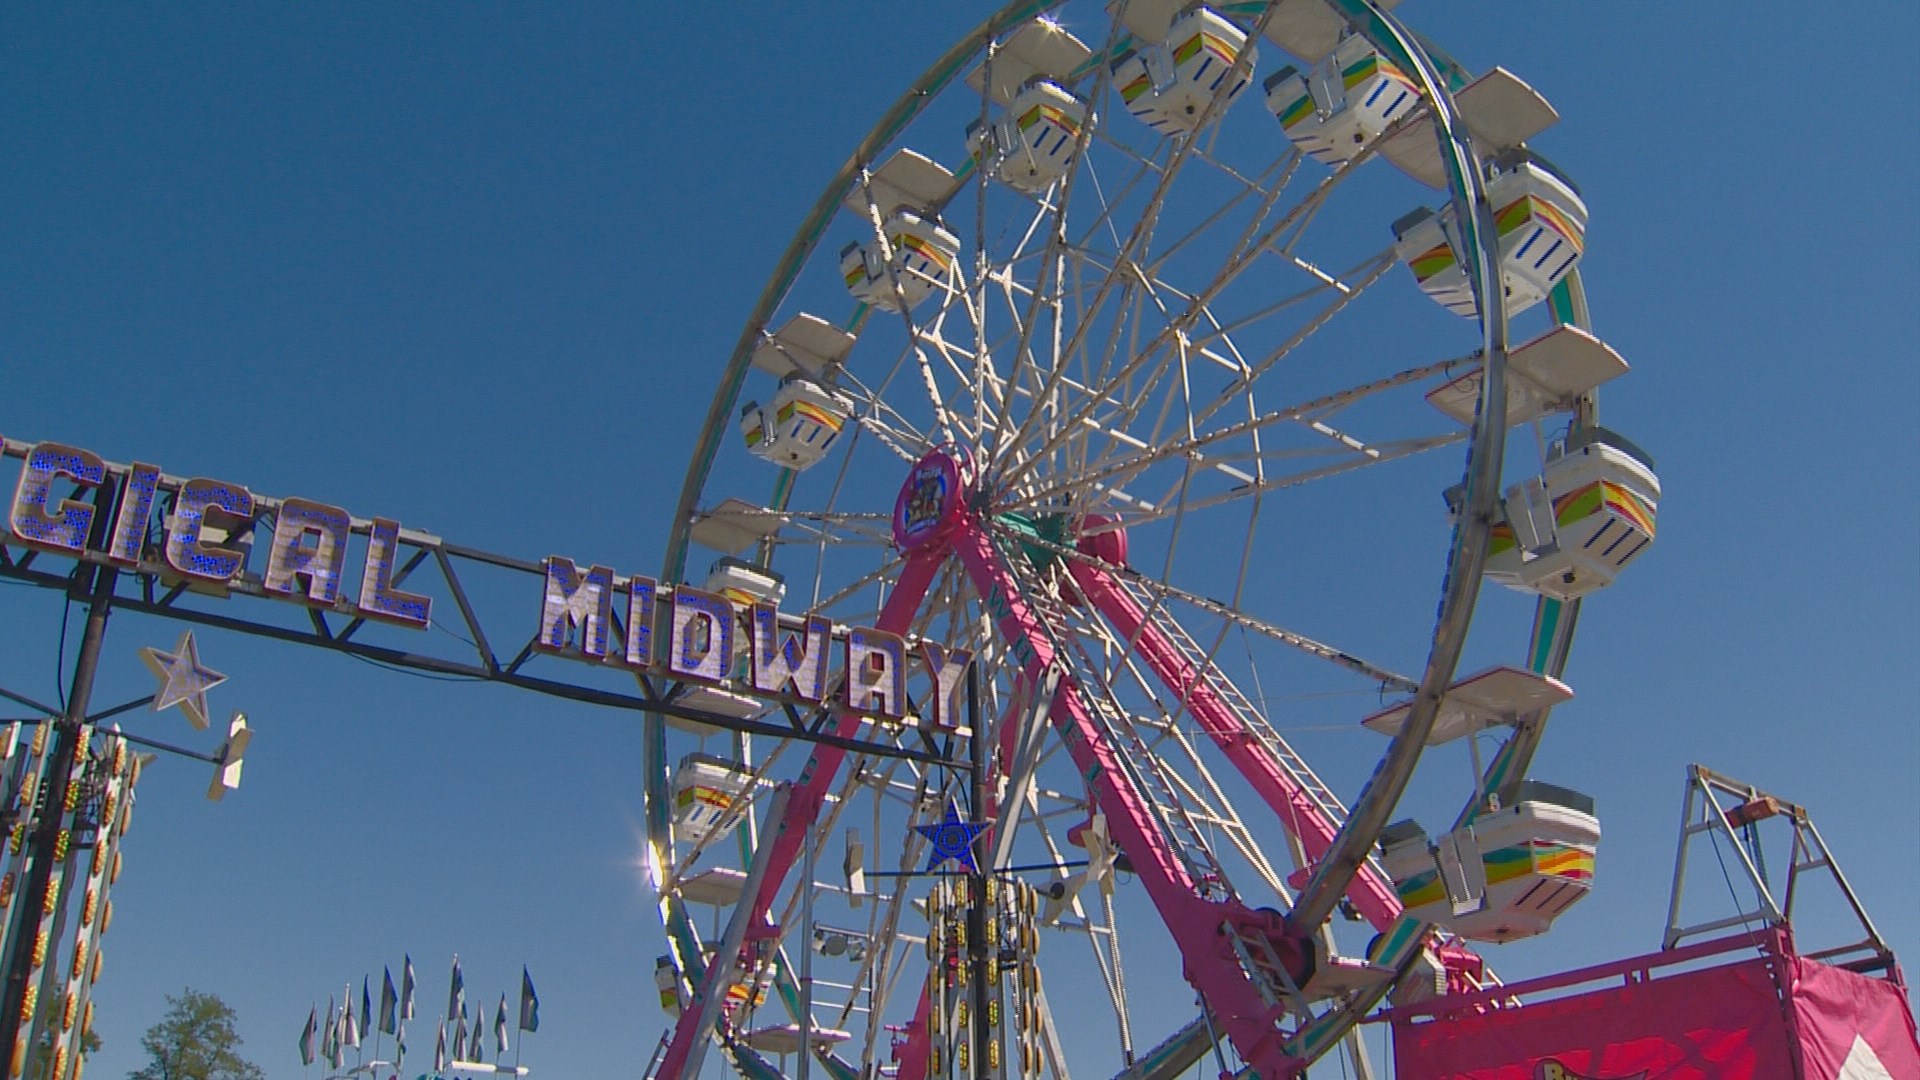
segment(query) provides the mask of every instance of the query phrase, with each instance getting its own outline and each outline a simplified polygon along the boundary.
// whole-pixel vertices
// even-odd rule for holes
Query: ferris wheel
[[[840,743],[782,740],[674,718],[649,721],[647,857],[670,947],[655,973],[669,1021],[654,1074],[688,1076],[715,1054],[744,1076],[1065,1076],[1077,1045],[1113,1046],[1080,1069],[1173,1078],[1203,1058],[1277,1078],[1333,1051],[1362,1054],[1352,1027],[1381,1003],[1492,984],[1482,945],[1540,934],[1590,887],[1600,827],[1586,796],[1526,778],[1550,709],[1573,693],[1562,681],[1582,597],[1608,584],[1652,542],[1660,486],[1647,455],[1598,423],[1595,389],[1628,366],[1590,331],[1578,269],[1588,218],[1579,189],[1531,145],[1558,117],[1541,95],[1505,69],[1471,74],[1372,0],[1122,1],[1111,5],[1014,2],[955,45],[885,111],[801,224],[726,363],[673,523],[663,580],[724,603],[737,624],[704,646],[725,653],[678,691],[684,704],[738,719],[806,712]],[[976,773],[848,748],[852,736],[905,747],[970,744]],[[865,642],[821,662],[834,633]],[[858,684],[860,709],[826,691]]]

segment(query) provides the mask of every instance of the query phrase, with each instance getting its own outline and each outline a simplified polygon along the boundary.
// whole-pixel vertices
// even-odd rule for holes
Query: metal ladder
[[[1208,882],[1227,892],[1232,889],[1221,866],[1158,758],[1149,748],[1131,718],[1113,702],[1091,692],[1076,679],[1071,686],[1090,717],[1103,730],[1135,793],[1147,801],[1159,825],[1163,840],[1180,856],[1192,880],[1204,888]],[[1071,633],[1076,616],[1059,598],[1054,586],[1011,559],[1022,587],[1023,599],[1055,634]],[[1056,653],[1064,657],[1070,650],[1056,641]]]
[[[1267,720],[1265,715],[1214,665],[1206,662],[1206,653],[1178,621],[1172,618],[1154,595],[1139,584],[1117,574],[1114,579],[1149,616],[1149,623],[1166,636],[1195,669],[1203,672],[1202,682],[1237,716],[1275,763],[1292,778],[1337,829],[1346,823],[1348,808]],[[1482,979],[1474,980],[1480,990],[1503,985],[1501,978],[1482,960]],[[1391,880],[1377,856],[1370,853],[1367,862],[1383,880]],[[1436,929],[1436,942],[1445,943],[1461,940],[1454,935]]]
[[[1083,705],[1108,737],[1136,793],[1146,799],[1160,824],[1163,838],[1180,855],[1194,881],[1203,886],[1211,883],[1223,890],[1231,891],[1227,876],[1156,756],[1149,750],[1130,717],[1112,703],[1077,688]]]
[[[657,1080],[657,1071],[670,1046],[673,1030],[670,1026],[662,1035],[642,1073],[643,1080]]]
[[[1196,671],[1201,673],[1200,682],[1235,715],[1265,753],[1317,807],[1320,813],[1337,829],[1344,826],[1349,812],[1345,804],[1278,732],[1258,707],[1209,659],[1205,650],[1167,610],[1164,602],[1141,585],[1120,574],[1112,578],[1148,616],[1148,623],[1166,637]],[[1388,877],[1376,857],[1370,855],[1368,860],[1384,880]]]

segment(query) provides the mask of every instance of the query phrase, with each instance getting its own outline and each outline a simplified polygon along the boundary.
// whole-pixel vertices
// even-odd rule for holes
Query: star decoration
[[[151,705],[155,712],[177,705],[196,729],[205,730],[209,725],[206,698],[207,691],[226,680],[226,676],[201,665],[191,630],[185,631],[171,654],[150,646],[141,648],[141,659],[163,683]]]
[[[957,804],[950,802],[944,820],[932,824],[915,826],[914,830],[930,841],[933,847],[925,870],[931,871],[950,860],[956,861],[969,872],[979,872],[972,848],[974,839],[987,828],[986,823],[965,821],[960,817]]]

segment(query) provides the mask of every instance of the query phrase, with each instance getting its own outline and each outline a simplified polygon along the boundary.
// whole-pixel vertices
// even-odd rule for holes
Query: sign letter
[[[321,606],[331,606],[338,600],[351,523],[348,513],[342,508],[298,498],[288,498],[279,508],[263,582],[267,592]],[[305,543],[309,534],[316,540],[312,547]],[[307,579],[304,590],[300,589],[300,577]]]
[[[545,589],[540,631],[534,647],[548,653],[566,652],[573,628],[579,628],[579,651],[588,659],[601,659],[607,655],[613,588],[613,571],[595,564],[583,577],[570,559],[551,555],[546,561]]]
[[[362,615],[416,628],[425,628],[429,623],[431,599],[423,595],[405,592],[395,587],[395,559],[397,554],[399,525],[395,520],[375,517],[369,530],[367,556],[358,602]]]
[[[240,550],[209,544],[202,540],[203,529],[209,526],[231,530],[250,521],[253,511],[253,498],[246,487],[206,478],[195,478],[184,483],[176,494],[173,513],[169,518],[164,552],[167,563],[184,575],[206,581],[223,583],[234,577],[244,566],[245,553]]]
[[[47,503],[54,480],[60,476],[69,477],[83,488],[97,487],[105,478],[104,462],[89,451],[45,441],[28,452],[16,490],[10,516],[10,527],[14,536],[29,544],[46,549],[77,553],[85,547],[94,511],[90,504],[71,499],[62,500],[57,506],[58,516],[49,513]]]
[[[806,617],[802,637],[783,634],[778,626],[778,607],[771,602],[754,603],[752,614],[753,629],[752,680],[756,691],[768,694],[782,693],[790,680],[799,698],[816,703],[823,697],[831,627],[827,619],[811,614]]]
[[[736,614],[733,603],[724,596],[684,586],[676,586],[672,594],[673,608],[669,646],[668,668],[673,675],[716,682],[728,677],[732,665],[734,626]]]
[[[119,505],[107,551],[109,558],[122,565],[136,565],[142,557],[152,508],[155,500],[160,473],[159,466],[135,462],[130,467],[122,488]]]
[[[629,667],[648,668],[653,662],[653,634],[656,612],[657,582],[650,578],[636,576],[630,579],[626,627],[627,634],[624,660]]]
[[[971,651],[963,649],[948,650],[935,642],[923,641],[920,646],[921,655],[933,683],[928,720],[931,727],[937,730],[949,730],[959,727],[962,713],[960,695],[964,676],[973,659]]]
[[[856,712],[873,713],[896,719],[904,717],[906,700],[905,643],[901,636],[875,629],[854,629],[848,634],[846,652],[847,701],[849,709]]]

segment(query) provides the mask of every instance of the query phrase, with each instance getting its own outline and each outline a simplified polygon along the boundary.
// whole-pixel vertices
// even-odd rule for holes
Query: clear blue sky
[[[776,256],[828,177],[886,104],[987,6],[914,2],[759,7],[471,4],[9,8],[0,32],[0,431],[391,516],[462,543],[534,559],[559,552],[648,573],[658,565],[684,462],[723,361]],[[1606,831],[1598,889],[1550,939],[1493,954],[1510,978],[1656,947],[1686,762],[1698,760],[1807,804],[1894,946],[1913,964],[1920,852],[1911,793],[1920,747],[1906,675],[1920,662],[1920,386],[1916,356],[1915,76],[1884,49],[1920,31],[1909,4],[1855,4],[1845,18],[1806,5],[1486,2],[1406,5],[1405,16],[1476,69],[1503,63],[1542,90],[1565,117],[1544,147],[1581,185],[1594,217],[1585,272],[1598,331],[1635,366],[1604,398],[1606,417],[1658,457],[1665,489],[1659,544],[1584,616],[1566,708],[1534,772],[1596,795]],[[639,726],[629,718],[501,689],[428,682],[271,642],[206,631],[202,656],[232,677],[213,705],[248,710],[259,732],[241,792],[212,806],[199,765],[164,760],[144,780],[98,1001],[103,1047],[88,1075],[117,1077],[139,1064],[138,1035],[187,984],[235,1005],[248,1054],[274,1077],[299,1075],[293,1042],[311,1004],[412,952],[427,1014],[439,1011],[450,953],[463,956],[470,997],[490,1001],[530,965],[544,1004],[526,1059],[545,1076],[633,1077],[663,1025],[650,977],[661,934],[640,873]],[[0,683],[53,698],[59,594],[0,591],[9,637]],[[151,689],[136,648],[174,641],[176,626],[124,613],[112,622],[97,701],[109,704]],[[178,716],[140,714],[129,729],[200,745]],[[431,1034],[413,1037],[415,1061],[430,1062]]]

